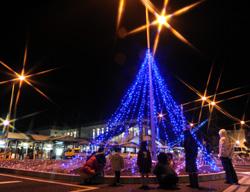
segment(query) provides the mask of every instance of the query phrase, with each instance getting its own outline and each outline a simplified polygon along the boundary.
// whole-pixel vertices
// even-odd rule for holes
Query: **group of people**
[[[154,168],[153,173],[156,177],[159,184],[159,188],[168,189],[176,189],[178,182],[178,176],[175,170],[175,165],[172,153],[166,153],[160,152],[157,157],[158,162]],[[186,171],[189,176],[189,187],[194,188],[199,188],[198,176],[198,170],[196,162],[198,154],[198,147],[197,142],[191,132],[189,128],[184,131],[184,139],[185,159]],[[238,179],[232,164],[232,159],[233,147],[225,129],[221,129],[219,132],[220,137],[219,146],[219,157],[226,174],[226,183],[231,184],[238,184]],[[93,153],[87,160],[83,166],[80,171],[84,184],[90,184],[90,183],[94,177],[105,174],[103,172],[106,162],[104,148],[100,147],[97,153]],[[152,170],[152,161],[151,154],[147,146],[147,142],[143,141],[141,144],[140,149],[137,156],[137,165],[141,175],[142,183],[141,189],[148,189],[148,183],[147,179]],[[120,148],[115,148],[110,157],[111,166],[115,176],[114,181],[114,186],[120,185],[120,179],[121,171],[124,167],[124,160],[120,153]]]

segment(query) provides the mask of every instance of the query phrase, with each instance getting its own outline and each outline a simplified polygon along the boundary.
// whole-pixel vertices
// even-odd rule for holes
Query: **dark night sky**
[[[22,62],[25,43],[28,39],[28,61],[27,68],[34,72],[59,66],[58,70],[36,78],[38,87],[46,93],[56,104],[52,104],[29,87],[24,86],[20,100],[17,116],[20,116],[42,110],[47,110],[37,116],[25,120],[21,120],[16,124],[19,130],[29,129],[32,119],[34,128],[54,124],[76,126],[82,124],[105,120],[109,117],[119,104],[120,99],[136,75],[146,45],[145,32],[122,39],[118,38],[115,34],[116,17],[118,4],[118,0],[71,0],[23,1],[10,1],[6,4],[1,1],[0,21],[1,25],[0,42],[0,59],[16,70],[20,70]],[[179,104],[198,98],[195,94],[191,92],[174,77],[178,76],[183,79],[201,91],[205,89],[205,83],[212,63],[215,64],[213,79],[208,92],[213,93],[218,76],[223,67],[222,81],[219,91],[250,84],[248,66],[248,49],[249,35],[247,13],[246,1],[218,0],[207,0],[198,7],[187,13],[172,20],[171,24],[187,38],[200,52],[196,51],[179,41],[169,32],[163,31],[156,58],[163,76],[167,81],[175,99]],[[128,0],[126,12],[122,26],[129,30],[144,23],[144,10],[138,0]],[[225,102],[222,106],[234,115],[240,118],[244,112],[247,96],[236,100]],[[10,85],[0,85],[0,115],[5,117],[7,110],[7,104],[10,93]],[[170,12],[194,2],[194,0],[172,0],[168,11]],[[0,67],[0,80],[6,80],[5,68]],[[229,125],[234,122],[227,119],[224,124]],[[249,106],[245,117],[249,120]],[[240,92],[249,92],[249,87]],[[186,114],[190,119],[193,114]]]

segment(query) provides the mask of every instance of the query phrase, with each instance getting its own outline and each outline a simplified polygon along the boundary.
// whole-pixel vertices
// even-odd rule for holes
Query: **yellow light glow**
[[[8,126],[10,123],[10,121],[8,120],[4,120],[3,123],[4,126]]]
[[[239,139],[238,141],[237,139],[236,144],[239,145],[240,143]]]
[[[10,67],[5,63],[1,61],[0,60],[0,65],[4,67],[15,75],[15,78],[5,81],[0,81],[0,85],[3,84],[15,82],[18,82],[19,85],[18,90],[16,95],[15,104],[14,110],[16,111],[16,108],[18,104],[23,84],[27,84],[33,88],[34,90],[47,99],[52,102],[53,102],[48,96],[33,84],[34,80],[29,80],[33,77],[42,75],[55,70],[57,68],[54,68],[42,71],[32,74],[27,74],[25,70],[26,61],[27,57],[27,46],[25,49],[23,65],[22,69],[20,73],[18,73]]]
[[[149,23],[148,22],[144,25],[132,30],[128,32],[127,32],[126,36],[129,35],[137,33],[146,30],[148,35],[148,27],[154,26],[158,29],[154,42],[153,50],[153,54],[155,54],[157,49],[160,37],[159,38],[162,29],[163,27],[167,28],[170,32],[174,34],[174,36],[184,43],[195,49],[196,49],[193,45],[172,26],[170,25],[169,20],[171,18],[175,16],[178,16],[185,13],[198,5],[204,1],[202,0],[200,1],[184,7],[170,14],[166,14],[166,11],[168,7],[168,4],[169,0],[164,0],[164,3],[162,8],[161,11],[157,10],[157,9],[150,0],[141,0],[142,4],[144,5],[147,10],[155,16],[155,19]],[[149,46],[149,41],[147,38],[148,44]]]
[[[240,124],[243,125],[245,124],[245,121],[241,121]]]
[[[27,78],[23,75],[19,75],[19,77],[18,77],[20,81],[23,81]]]
[[[207,99],[207,97],[205,96],[203,96],[201,97],[202,101],[206,101]]]
[[[159,24],[164,25],[165,24],[167,20],[165,16],[158,16],[157,20]]]
[[[123,13],[125,5],[125,0],[120,0],[119,4],[118,13],[117,20],[117,24],[116,28],[117,26],[117,32],[118,30],[119,29],[122,18]]]
[[[216,104],[213,100],[211,103],[212,106],[215,106]]]

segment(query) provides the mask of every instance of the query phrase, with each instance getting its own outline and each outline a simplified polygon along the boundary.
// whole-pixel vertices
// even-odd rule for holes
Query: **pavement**
[[[103,185],[83,186],[76,183],[68,182],[62,182],[53,180],[41,179],[33,177],[27,177],[15,175],[7,174],[0,174],[0,192],[83,192],[87,191],[100,192],[140,192],[145,191],[140,189],[140,184],[128,184],[117,187],[113,187],[107,184]],[[206,182],[200,182],[200,189],[192,189],[186,186],[188,184],[179,184],[179,190],[162,190],[157,188],[157,185],[150,184],[150,192],[176,191],[183,192],[194,192],[198,191],[211,192],[250,192],[250,166],[237,166],[236,168],[239,179],[240,185],[233,185],[225,184],[223,180],[212,181]]]
[[[94,186],[83,186],[72,183],[67,183],[58,181],[41,179],[28,177],[14,175],[6,174],[1,174],[0,172],[0,191],[3,192],[79,192],[92,191],[98,188]]]

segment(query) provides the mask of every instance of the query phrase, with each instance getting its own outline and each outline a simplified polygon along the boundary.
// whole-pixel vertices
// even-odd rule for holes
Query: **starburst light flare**
[[[32,78],[33,77],[45,74],[52,71],[56,70],[56,68],[46,70],[31,74],[30,73],[25,71],[25,67],[27,62],[27,48],[26,46],[24,56],[23,65],[22,69],[20,73],[17,72],[5,63],[2,61],[0,61],[0,65],[1,65],[6,68],[6,69],[12,73],[11,75],[13,78],[8,80],[2,81],[0,81],[0,85],[3,84],[12,83],[16,83],[19,85],[15,102],[15,108],[18,108],[16,107],[19,101],[22,86],[24,83],[28,85],[34,89],[37,92],[48,100],[52,102],[53,102],[46,94],[34,85]]]
[[[7,132],[5,131],[9,131],[9,127],[10,128],[14,129],[14,126],[12,124],[15,120],[14,119],[10,119],[9,116],[8,114],[6,118],[1,118],[0,116],[0,127],[2,127],[2,133]]]
[[[125,7],[126,0],[119,0],[119,4],[118,11],[117,20],[116,31],[118,31],[118,29],[119,29],[123,14]]]
[[[181,15],[185,13],[202,3],[204,0],[194,3],[178,10],[170,14],[167,13],[167,9],[169,2],[169,0],[164,0],[163,7],[160,13],[154,6],[151,1],[147,0],[141,0],[142,4],[148,9],[148,11],[154,15],[154,20],[151,22],[146,22],[146,24],[139,27],[128,32],[127,33],[126,35],[131,35],[142,31],[147,30],[147,28],[152,26],[156,26],[157,30],[157,33],[154,40],[153,47],[153,51],[154,55],[156,53],[159,42],[161,32],[163,28],[163,27],[170,31],[176,37],[181,41],[186,44],[195,49],[195,47],[179,32],[170,24],[170,21],[173,17]],[[148,39],[147,37],[147,41],[151,41]],[[149,43],[150,42],[146,43],[149,44]]]
[[[206,97],[206,101],[207,105],[203,105],[203,107],[209,106],[209,104],[213,103],[211,102],[215,102],[215,106],[214,104],[213,107],[226,116],[231,119],[237,122],[239,122],[242,120],[232,115],[224,109],[218,105],[220,103],[226,100],[216,101],[212,100],[208,97]],[[180,81],[191,90],[201,98],[200,100],[202,100],[202,97],[204,97],[204,95],[192,86],[188,84],[182,80],[178,78],[179,80]],[[249,93],[241,95],[238,96],[235,96],[232,98],[229,99],[239,98],[237,97],[242,96],[249,95]],[[197,107],[190,110],[185,111],[185,112],[190,111],[197,109],[197,108]],[[198,108],[200,108],[199,106]]]

